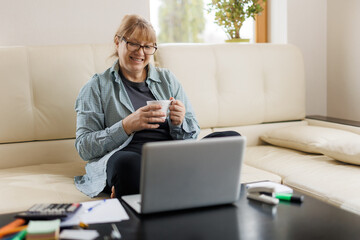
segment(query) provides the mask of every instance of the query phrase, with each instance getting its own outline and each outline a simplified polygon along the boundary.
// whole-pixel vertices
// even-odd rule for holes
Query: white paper
[[[248,189],[254,187],[271,187],[275,188],[275,193],[292,193],[293,191],[293,189],[287,186],[274,182],[269,181],[265,181],[263,182],[259,182],[246,184],[246,188]]]
[[[124,220],[128,220],[129,217],[123,207],[120,203],[118,199],[114,198],[115,199],[109,199],[96,201],[82,202],[82,205],[78,211],[73,215],[65,219],[61,223],[61,227],[78,225],[81,222],[88,224],[101,223],[114,222],[118,222]],[[91,208],[91,212],[87,210]]]
[[[100,235],[99,234],[96,230],[92,230],[74,229],[64,229],[60,234],[60,239],[66,239],[85,240],[91,240],[96,238]]]

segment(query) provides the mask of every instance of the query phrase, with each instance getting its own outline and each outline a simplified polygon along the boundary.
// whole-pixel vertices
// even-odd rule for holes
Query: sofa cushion
[[[266,146],[257,146],[247,147],[245,155],[245,164],[273,173],[282,177],[283,184],[287,185],[295,189],[345,209],[360,214],[360,196],[357,190],[360,188],[360,168],[357,166],[343,163],[324,155],[310,154],[290,149],[268,145]]]
[[[351,133],[349,134],[345,134],[341,136],[340,136],[336,139],[332,139],[324,143],[320,147],[320,152],[337,160],[348,163],[353,164],[360,165],[360,135]]]
[[[321,168],[317,168],[307,169],[303,168],[303,172],[301,173],[288,176],[283,180],[285,184],[297,190],[299,190],[329,203],[355,213],[360,214],[360,194],[358,190],[360,187],[360,169],[358,166],[347,164],[343,164],[340,162],[334,160],[330,160]]]
[[[282,180],[280,176],[260,169],[244,164],[242,165],[241,176],[241,183],[249,183],[253,182],[264,181],[269,180],[269,181],[281,183]]]
[[[262,140],[271,144],[279,146],[298,150],[311,153],[317,153],[326,155],[340,161],[360,165],[360,135],[358,134],[338,129],[315,126],[291,126],[272,130],[261,136]]]
[[[261,146],[251,146],[246,148],[245,157],[245,163],[250,166],[270,172],[280,176],[284,179],[286,177],[294,175],[301,175],[305,171],[314,171],[328,166],[329,161],[334,162],[338,164],[343,164],[329,157],[322,155],[314,154],[310,154],[303,152],[286,148],[279,147],[268,145],[263,145]]]
[[[0,182],[1,196],[5,197],[0,207],[0,213],[5,213],[23,211],[37,203],[57,203],[78,202],[103,199],[109,195],[101,194],[96,198],[91,198],[85,195],[76,189],[73,178],[74,176],[84,174],[84,168],[85,162],[74,162],[50,164],[41,164],[34,166],[27,166],[0,170]]]
[[[269,123],[265,124],[256,124],[244,126],[228,127],[217,128],[213,128],[214,133],[215,132],[222,131],[236,131],[247,138],[246,141],[247,146],[263,145],[264,143],[260,138],[261,135],[271,130],[288,126],[307,125],[307,121],[290,121],[288,122]]]
[[[44,163],[50,164],[54,163],[75,162],[85,162],[80,157],[74,146],[75,139],[66,139],[62,140],[40,141],[27,142],[8,144],[0,144],[0,151],[1,155],[0,160],[0,169],[15,168],[23,166],[29,166]]]
[[[310,153],[321,153],[318,148],[324,141],[327,141],[327,138],[335,136],[331,128],[330,132],[328,128],[310,126],[290,126],[288,127],[280,128],[272,130],[263,134],[260,138],[264,141],[273,145],[294,149]]]
[[[37,203],[57,203],[78,202],[103,199],[110,196],[102,194],[95,198],[88,197],[76,189],[73,180],[73,176],[84,174],[84,170],[85,162],[69,162],[67,163],[45,164],[41,164],[34,166],[29,166],[5,169],[0,170],[0,187],[2,196],[6,196],[6,201],[0,205],[0,214],[27,210],[26,209]],[[281,178],[275,174],[243,164],[242,169],[241,182],[246,183],[256,181],[270,180],[276,182],[281,182]]]

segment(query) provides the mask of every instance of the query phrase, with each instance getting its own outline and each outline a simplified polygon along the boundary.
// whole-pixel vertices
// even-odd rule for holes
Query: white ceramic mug
[[[163,112],[167,115],[166,116],[161,118],[165,119],[168,115],[169,109],[169,107],[172,101],[170,100],[155,100],[151,101],[146,101],[147,105],[161,105],[161,110],[159,110]]]

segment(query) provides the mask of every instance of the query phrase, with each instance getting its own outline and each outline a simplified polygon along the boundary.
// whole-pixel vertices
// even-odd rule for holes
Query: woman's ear
[[[114,41],[117,49],[119,46],[119,39],[116,35],[114,39]]]

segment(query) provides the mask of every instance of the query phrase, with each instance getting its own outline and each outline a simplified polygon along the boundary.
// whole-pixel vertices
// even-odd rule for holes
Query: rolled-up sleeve
[[[119,121],[111,126],[106,126],[105,121],[105,116],[101,101],[99,79],[97,75],[96,75],[81,89],[75,104],[75,108],[77,115],[76,137],[75,146],[82,159],[87,160],[92,160],[103,156],[114,149],[119,146],[129,138],[122,126],[122,121]]]

